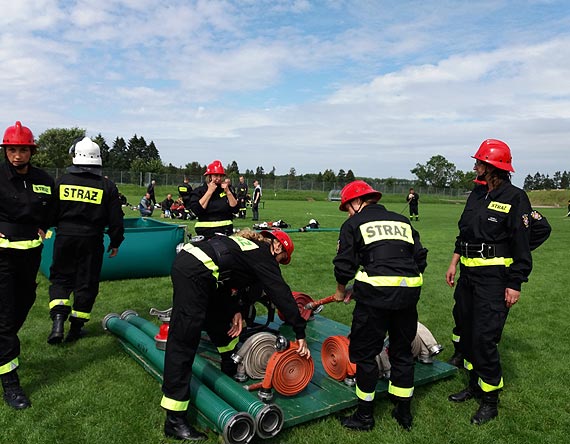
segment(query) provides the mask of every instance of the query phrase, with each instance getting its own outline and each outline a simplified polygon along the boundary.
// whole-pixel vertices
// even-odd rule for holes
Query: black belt
[[[486,259],[498,257],[511,257],[510,249],[507,244],[476,243],[461,242],[460,247],[460,252],[461,256],[469,258],[481,258]]]

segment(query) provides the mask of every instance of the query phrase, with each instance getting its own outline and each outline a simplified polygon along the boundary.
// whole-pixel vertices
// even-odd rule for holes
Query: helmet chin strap
[[[24,164],[15,165],[11,165],[17,170],[23,170],[27,168],[31,164],[28,162]]]

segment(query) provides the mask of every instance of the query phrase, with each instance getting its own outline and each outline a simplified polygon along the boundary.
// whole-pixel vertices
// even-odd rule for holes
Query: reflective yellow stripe
[[[219,268],[209,256],[200,249],[196,247],[190,243],[184,245],[183,249],[194,256],[200,261],[209,269],[213,272],[212,273],[217,281],[219,277]]]
[[[467,267],[487,266],[502,265],[508,267],[514,262],[512,258],[498,257],[486,259],[482,258],[469,258],[462,256],[460,258],[461,264]]]
[[[460,336],[458,335],[452,334],[452,341],[456,343],[459,343],[460,341]]]
[[[51,310],[53,307],[58,306],[71,306],[70,299],[55,299],[49,302],[49,309]]]
[[[96,188],[89,187],[76,185],[64,184],[60,184],[59,196],[60,200],[71,201],[75,201],[88,203],[95,204],[101,204],[103,195],[103,190]]]
[[[494,386],[486,383],[480,378],[479,377],[478,383],[481,388],[484,392],[490,392],[498,390],[502,388],[503,388],[503,378],[502,378],[497,386]]]
[[[218,227],[230,225],[232,224],[232,220],[225,220],[223,221],[199,221],[195,223],[195,228],[205,228]]]
[[[33,192],[36,193],[47,194],[51,195],[51,189],[48,185],[33,184],[32,187]]]
[[[393,385],[391,381],[389,383],[388,392],[391,394],[401,398],[411,398],[413,395],[414,391],[414,387],[408,388],[401,388]]]
[[[19,367],[19,363],[18,356],[11,361],[1,366],[0,367],[0,375],[8,373],[14,370]]]
[[[74,310],[72,310],[70,316],[73,317],[88,320],[90,319],[90,313],[82,312]]]
[[[473,366],[472,363],[471,363],[465,359],[464,360],[464,368],[469,371],[473,370]]]
[[[247,239],[240,236],[231,236],[228,238],[234,241],[234,242],[238,244],[238,245],[242,251],[249,251],[260,248],[257,244],[252,241]]]
[[[161,407],[171,411],[185,411],[187,410],[189,405],[189,401],[178,401],[168,398],[164,395],[161,400]]]
[[[396,221],[373,221],[361,225],[359,228],[364,242],[367,245],[374,242],[384,240],[399,240],[412,244],[414,243],[411,226],[407,223]]]
[[[355,280],[367,283],[374,286],[391,287],[418,287],[422,286],[423,282],[423,278],[421,274],[417,277],[389,276],[368,276],[365,271],[360,271],[355,275]]]
[[[370,401],[374,400],[375,394],[375,392],[369,393],[363,392],[357,385],[356,388],[356,394],[359,399],[366,401]]]
[[[239,341],[239,337],[237,337],[233,339],[228,345],[220,347],[217,347],[218,352],[221,353],[228,352],[234,350]]]
[[[42,240],[39,235],[38,238],[33,240],[17,241],[10,241],[5,238],[0,238],[0,248],[8,248],[22,250],[26,250],[36,248],[42,245]]]

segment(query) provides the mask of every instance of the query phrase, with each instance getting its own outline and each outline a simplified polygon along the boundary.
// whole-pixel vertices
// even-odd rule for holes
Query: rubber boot
[[[20,384],[19,378],[16,370],[11,371],[11,372],[0,375],[1,380],[4,393],[3,397],[6,403],[13,409],[20,410],[31,407],[31,402],[25,394]]]
[[[234,362],[231,356],[235,352],[231,351],[221,353],[221,371],[228,376],[234,378],[237,372],[237,368],[238,364]]]
[[[449,395],[448,399],[449,401],[459,403],[467,401],[473,398],[481,399],[483,392],[478,383],[478,375],[473,371],[469,371],[469,382],[467,387],[460,391],[456,393]]]
[[[408,431],[410,431],[412,427],[413,418],[411,412],[411,398],[400,398],[392,412],[392,416],[393,416],[401,427]]]
[[[455,342],[453,342],[454,348],[454,353],[451,358],[447,361],[449,364],[454,366],[458,368],[462,368],[463,366],[464,361],[464,357],[462,353],[459,349],[459,343]]]
[[[48,343],[53,345],[58,344],[62,342],[64,337],[64,324],[67,316],[63,314],[51,314],[52,322],[52,329],[47,339]]]
[[[481,425],[489,421],[498,416],[498,399],[499,395],[498,391],[493,391],[491,392],[485,393],[482,395],[481,402],[479,408],[471,419],[471,424]]]
[[[164,426],[164,432],[165,436],[181,440],[199,441],[208,439],[206,434],[200,432],[190,425],[187,418],[187,411],[180,412],[170,411],[168,409]]]
[[[75,317],[70,317],[70,325],[71,323],[70,329],[65,339],[65,342],[68,343],[74,342],[80,339],[86,335],[86,333],[83,327],[86,321]]]
[[[349,429],[357,431],[369,431],[373,429],[375,422],[373,415],[373,401],[366,401],[359,399],[358,402],[358,406],[356,412],[349,416],[345,417],[340,420],[342,426]]]

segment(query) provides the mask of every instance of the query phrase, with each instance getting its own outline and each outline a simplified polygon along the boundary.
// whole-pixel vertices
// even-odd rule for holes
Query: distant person
[[[178,190],[179,196],[182,200],[183,204],[185,205],[186,209],[190,209],[190,204],[191,194],[193,190],[191,185],[189,183],[189,179],[188,177],[184,177],[183,182],[182,184],[178,185]]]
[[[64,336],[64,323],[69,317],[70,329],[64,342],[73,342],[83,337],[83,325],[90,320],[92,309],[99,291],[99,284],[104,252],[104,232],[109,236],[110,241],[108,249],[109,257],[115,257],[124,238],[123,212],[120,205],[117,186],[110,180],[102,176],[102,160],[99,146],[88,137],[84,137],[73,144],[70,151],[73,157],[72,164],[64,175],[56,181],[55,196],[54,224],[57,234],[54,242],[52,263],[50,269],[49,305],[52,328],[47,340],[51,345],[62,343]],[[70,301],[72,291],[74,295],[73,305]]]
[[[4,162],[0,163],[0,377],[4,393],[3,398],[9,407],[19,410],[30,407],[31,403],[21,387],[18,373],[21,344],[18,335],[36,298],[36,279],[41,260],[42,242],[49,227],[54,193],[54,181],[46,172],[31,165],[31,159],[36,152],[36,145],[31,130],[17,121],[14,125],[6,128],[1,146],[4,153]],[[26,360],[34,356],[42,359],[41,353],[38,349],[35,353],[27,353]],[[19,438],[5,436],[6,441],[19,441]]]
[[[161,203],[161,209],[163,213],[163,217],[167,218],[171,218],[171,207],[174,203],[174,201],[172,198],[172,194],[168,193],[166,197]]]
[[[568,200],[568,205],[567,209],[568,211],[566,217],[570,217],[570,200]]]
[[[170,208],[171,216],[172,218],[177,219],[183,219],[183,220],[187,219],[187,211],[185,207],[181,197],[180,197],[175,201],[174,201]]]
[[[239,176],[239,182],[236,188],[236,197],[238,201],[238,218],[245,219],[246,217],[247,208],[246,206],[248,193],[249,189],[247,184],[245,181],[244,176]]]
[[[225,180],[225,170],[219,160],[215,160],[208,165],[205,174],[206,178],[206,182],[192,192],[190,205],[190,209],[198,218],[194,228],[197,235],[203,236],[207,239],[213,237],[216,233],[229,235],[233,234],[233,215],[238,204],[235,196],[231,191],[231,189]]]
[[[151,217],[153,213],[154,206],[152,205],[150,193],[147,192],[143,197],[140,202],[139,205],[139,210],[142,218],[143,217]]]
[[[253,215],[252,220],[254,221],[258,221],[259,219],[259,204],[261,200],[262,194],[262,190],[258,180],[254,180],[253,184],[254,186],[254,191],[252,199],[252,211]]]
[[[118,194],[119,200],[121,204],[122,207],[129,206],[131,205],[129,204],[126,196],[120,192]]]
[[[412,221],[414,217],[417,222],[419,219],[419,194],[415,192],[414,188],[410,188],[409,193],[407,197],[407,201],[409,206],[409,209],[410,221]]]
[[[155,206],[157,202],[156,203],[155,192],[155,186],[156,182],[155,180],[151,180],[150,184],[147,187],[147,193],[148,193],[150,197],[150,201],[151,201],[153,206]]]

